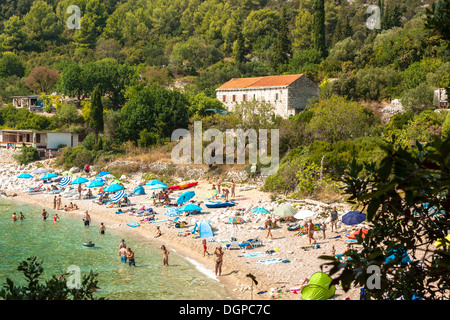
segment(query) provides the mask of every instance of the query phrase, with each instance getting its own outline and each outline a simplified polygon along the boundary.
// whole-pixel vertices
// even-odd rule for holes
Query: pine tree
[[[101,99],[101,94],[98,85],[93,91],[91,97],[91,109],[89,115],[89,125],[93,130],[95,134],[95,145],[98,141],[98,134],[104,130],[103,111],[103,107]]]
[[[325,33],[325,11],[324,0],[315,0],[313,6],[314,14],[313,29],[314,45],[314,49],[320,53],[322,57],[326,57],[327,53]]]

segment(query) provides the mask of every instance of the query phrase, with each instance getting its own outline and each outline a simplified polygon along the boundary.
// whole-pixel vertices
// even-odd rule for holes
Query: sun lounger
[[[254,238],[256,239],[251,239],[247,240],[252,246],[253,247],[258,247],[263,245],[262,241],[258,238]]]
[[[43,184],[40,184],[39,186],[32,188],[31,187],[28,191],[28,194],[32,194],[41,193],[44,191],[43,186]]]
[[[233,248],[241,249],[241,247],[240,247],[238,242],[236,241],[234,241],[228,244],[225,244],[224,248],[227,250],[229,250]]]

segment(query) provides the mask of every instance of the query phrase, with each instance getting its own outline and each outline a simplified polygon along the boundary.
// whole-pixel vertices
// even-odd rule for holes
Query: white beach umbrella
[[[315,213],[313,211],[309,210],[300,210],[294,215],[294,219],[295,218],[299,220],[308,218],[314,215]]]

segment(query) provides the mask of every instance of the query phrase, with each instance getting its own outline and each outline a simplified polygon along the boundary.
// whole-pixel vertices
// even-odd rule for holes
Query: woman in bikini
[[[163,254],[163,262],[164,266],[169,266],[168,262],[168,258],[169,252],[165,247],[163,244],[161,247]]]
[[[222,271],[223,259],[224,252],[223,252],[221,247],[216,247],[214,254],[216,255],[215,276],[219,275],[220,276]]]

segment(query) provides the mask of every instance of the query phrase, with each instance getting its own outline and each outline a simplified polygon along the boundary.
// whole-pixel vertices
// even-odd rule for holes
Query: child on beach
[[[159,226],[157,226],[157,235],[156,233],[155,238],[160,237],[162,234]]]
[[[202,240],[203,250],[203,255],[204,257],[206,253],[207,254],[209,255],[208,250],[207,252],[206,239],[204,239]]]
[[[168,262],[168,258],[169,252],[165,247],[163,244],[161,247],[161,249],[163,253],[163,262],[164,266],[169,266]]]
[[[53,222],[56,223],[56,221],[60,219],[57,213],[55,213],[53,217]]]
[[[323,239],[325,239],[326,235],[325,236],[326,228],[327,228],[325,222],[322,222],[321,225],[321,229],[323,233]]]

